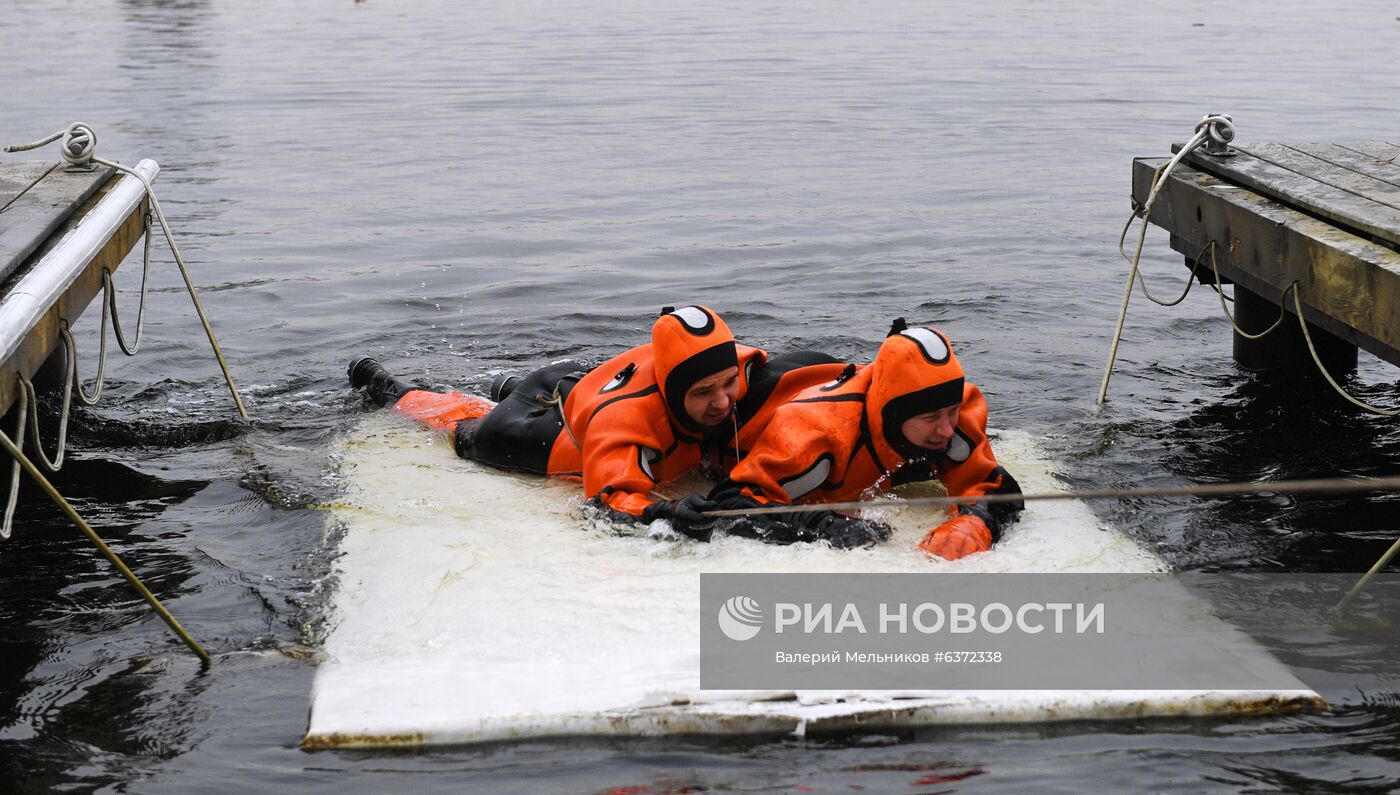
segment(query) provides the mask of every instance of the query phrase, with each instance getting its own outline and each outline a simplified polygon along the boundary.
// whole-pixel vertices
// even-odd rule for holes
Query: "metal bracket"
[[[1203,122],[1209,120],[1207,127],[1207,137],[1201,148],[1202,153],[1214,157],[1233,157],[1238,153],[1228,145],[1235,139],[1235,131],[1232,124],[1232,118],[1225,114],[1209,114],[1201,118]]]

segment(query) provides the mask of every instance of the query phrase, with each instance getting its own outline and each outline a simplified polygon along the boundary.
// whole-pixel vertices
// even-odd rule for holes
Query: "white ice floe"
[[[532,736],[697,733],[797,733],[818,729],[1177,715],[1296,708],[1318,700],[1304,685],[1277,691],[809,691],[702,691],[699,686],[699,578],[701,572],[1160,572],[1167,568],[1154,554],[1101,523],[1082,502],[1033,502],[993,551],[950,563],[921,554],[914,545],[940,519],[933,510],[873,511],[897,528],[893,540],[874,549],[838,551],[816,543],[780,547],[724,536],[702,545],[657,532],[618,536],[581,519],[577,484],[505,474],[454,458],[450,445],[387,413],[367,417],[338,450],[346,492],[334,515],[343,524],[331,629],[314,687],[307,748],[473,742]],[[997,438],[997,455],[1029,493],[1062,489],[1028,434],[1007,432]]]

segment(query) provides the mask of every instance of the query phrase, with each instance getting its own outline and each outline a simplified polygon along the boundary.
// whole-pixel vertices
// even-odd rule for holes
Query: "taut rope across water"
[[[796,505],[779,505],[750,508],[708,511],[703,515],[715,517],[786,513],[817,509],[844,510],[880,507],[939,506],[979,503],[1003,503],[1026,501],[1108,499],[1169,496],[1218,496],[1248,494],[1352,493],[1382,491],[1400,491],[1400,475],[1378,478],[1354,478],[1308,479],[1267,482],[1246,482],[1203,484],[1180,486],[1089,490],[1024,494],[994,494],[978,496],[943,496]]]

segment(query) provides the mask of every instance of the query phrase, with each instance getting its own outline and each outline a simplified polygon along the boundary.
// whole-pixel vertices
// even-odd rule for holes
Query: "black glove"
[[[887,541],[891,536],[891,528],[884,523],[859,519],[828,512],[826,517],[818,521],[818,525],[813,529],[821,539],[826,540],[833,548],[842,549],[870,546],[878,542]]]
[[[729,535],[758,539],[766,543],[783,545],[801,542],[828,541],[834,548],[843,549],[869,545],[890,539],[891,530],[886,524],[852,518],[826,510],[806,510],[787,513],[762,514],[740,517],[723,527]],[[744,498],[736,498],[732,501],[721,501],[720,509],[737,509],[757,506],[756,502],[749,500],[747,505],[737,503]]]
[[[719,497],[712,494],[711,498],[716,506],[720,510],[743,510],[760,507],[766,507],[764,504],[750,497],[739,495],[735,495]]]
[[[714,518],[704,516],[703,512],[717,509],[715,503],[697,494],[692,494],[680,500],[668,500],[656,502],[643,510],[642,517],[643,521],[649,523],[657,519],[668,519],[676,530],[689,537],[699,541],[709,541],[713,531]]]
[[[797,511],[790,513],[757,514],[731,517],[721,522],[720,526],[726,534],[759,540],[768,544],[785,545],[813,539],[794,518],[810,511]],[[744,510],[754,508],[772,507],[780,503],[765,504],[748,496],[735,493],[719,494],[712,490],[711,496],[720,510]]]
[[[827,517],[836,515],[829,511],[800,508],[787,504],[774,502],[770,503],[763,503],[751,497],[740,495],[717,497],[712,493],[711,497],[716,500],[715,504],[719,510],[743,510],[759,508],[765,509],[783,507],[792,510],[780,512],[754,514],[740,518],[751,520],[755,524],[777,523],[788,525],[793,529],[814,528]]]

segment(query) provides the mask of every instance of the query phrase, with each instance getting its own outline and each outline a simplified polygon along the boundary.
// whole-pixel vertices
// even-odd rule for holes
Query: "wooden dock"
[[[0,412],[10,411],[24,380],[30,379],[59,349],[63,324],[72,325],[102,287],[104,271],[115,271],[146,230],[146,217],[155,200],[149,194],[150,181],[160,172],[157,162],[142,159],[132,170],[103,165],[93,168],[71,168],[59,163],[0,163]],[[17,442],[0,428],[0,446],[15,460],[14,481],[0,527],[0,539],[10,538],[21,469],[48,495],[205,665],[212,658],[68,502]],[[37,457],[50,472],[62,465],[41,455]],[[25,440],[37,453],[43,451],[36,434]],[[72,125],[63,143],[66,147],[80,125]],[[206,321],[205,326],[217,354],[217,345]],[[177,263],[195,295],[177,253]],[[231,377],[229,387],[242,411]],[[24,410],[16,407],[16,419],[24,420]],[[81,390],[76,381],[68,388]],[[204,319],[196,296],[196,309]],[[68,367],[72,362],[55,359]]]
[[[146,202],[143,196],[128,213],[124,208],[104,229],[87,231],[98,236],[97,243],[77,255],[86,262],[75,263],[61,283],[51,287],[51,296],[35,296],[33,288],[36,267],[58,258],[56,249],[75,237],[75,232],[121,180],[110,167],[100,166],[90,171],[70,171],[61,161],[0,163],[0,314],[25,302],[41,301],[45,306],[23,313],[35,321],[27,328],[0,328],[0,409],[2,415],[15,399],[19,375],[31,379],[60,343],[60,321],[73,324],[102,287],[102,270],[115,271],[143,234]]]
[[[1235,312],[1244,329],[1256,333],[1275,321],[1285,289],[1296,280],[1310,333],[1330,371],[1354,366],[1356,347],[1400,366],[1400,145],[1378,142],[1328,144],[1260,144],[1234,147],[1234,156],[1215,156],[1197,148],[1170,173],[1151,209],[1148,220],[1170,232],[1170,244],[1204,282],[1215,279],[1209,256],[1195,259],[1212,244],[1222,281],[1235,284]],[[1296,320],[1286,319],[1280,330],[1257,343],[1235,334],[1235,359],[1249,367],[1313,366]],[[1157,168],[1168,158],[1138,158],[1133,161],[1132,194],[1137,207],[1144,205]],[[1291,296],[1282,301],[1285,311],[1294,312]]]

